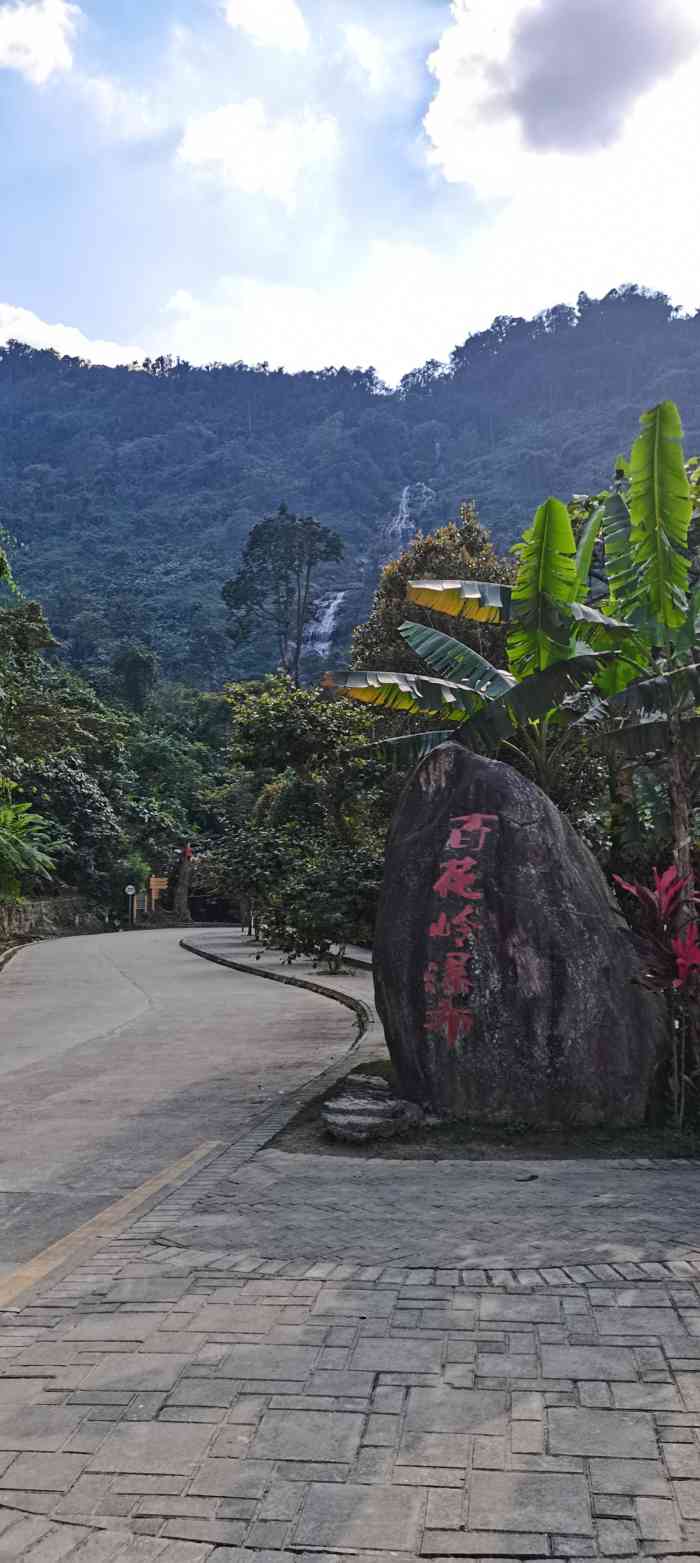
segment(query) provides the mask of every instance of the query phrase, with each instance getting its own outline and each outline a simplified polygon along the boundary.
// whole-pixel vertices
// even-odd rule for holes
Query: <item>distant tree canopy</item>
[[[407,485],[424,485],[428,508],[413,521],[427,534],[456,512],[464,495],[472,495],[498,549],[508,546],[527,523],[543,494],[596,493],[608,480],[616,450],[630,448],[640,408],[671,397],[685,410],[687,449],[700,450],[700,314],[684,318],[665,297],[632,286],[544,311],[532,320],[502,316],[455,348],[447,365],[431,359],[389,390],[371,369],[346,368],[288,374],[267,364],[215,363],[200,369],[163,355],[140,366],[100,367],[14,342],[0,349],[0,520],[20,541],[14,570],[27,594],[38,596],[65,654],[76,668],[107,669],[121,648],[147,634],[167,677],[213,688],[228,678],[256,676],[280,661],[274,632],[232,645],[220,585],[237,574],[250,532],[284,500],[295,515],[313,515],[345,543],[345,559],[324,566],[331,589],[349,591],[339,635],[367,617],[381,566],[410,539],[410,528],[396,541],[385,534]]]

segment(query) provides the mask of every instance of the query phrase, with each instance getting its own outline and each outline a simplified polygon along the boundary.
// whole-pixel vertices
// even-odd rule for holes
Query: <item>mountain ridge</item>
[[[0,521],[17,540],[16,573],[23,589],[40,598],[69,659],[80,668],[106,663],[124,640],[140,640],[157,649],[166,674],[206,686],[273,666],[273,649],[264,641],[235,652],[226,635],[220,585],[235,572],[250,526],[283,503],[336,528],[345,543],[345,559],[319,580],[325,609],[343,592],[319,654],[343,653],[352,623],[366,615],[380,565],[402,549],[418,525],[423,532],[456,515],[461,501],[473,497],[499,548],[511,544],[547,492],[565,497],[605,485],[618,450],[631,445],[641,407],[671,396],[684,412],[688,454],[700,452],[700,315],[682,316],[665,296],[630,285],[596,301],[582,294],[575,308],[559,305],[529,320],[502,316],[454,350],[447,365],[432,360],[388,389],[371,369],[335,369],[290,373],[264,365],[214,364],[199,368],[166,357],[112,369],[12,342],[0,351]]]

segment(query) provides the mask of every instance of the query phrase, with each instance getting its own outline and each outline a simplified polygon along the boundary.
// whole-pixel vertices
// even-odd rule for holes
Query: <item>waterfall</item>
[[[384,553],[384,558],[394,558],[403,550],[425,519],[430,523],[436,498],[436,492],[421,481],[406,485],[402,489],[397,512],[385,525],[382,530],[382,541],[389,551]]]
[[[347,594],[347,591],[339,591],[323,599],[319,616],[308,628],[304,637],[304,652],[324,657],[329,654],[334,633],[341,608]]]
[[[401,539],[407,534],[411,522],[410,501],[411,485],[405,485],[402,491],[397,513],[388,523],[386,529],[386,537],[397,537]]]

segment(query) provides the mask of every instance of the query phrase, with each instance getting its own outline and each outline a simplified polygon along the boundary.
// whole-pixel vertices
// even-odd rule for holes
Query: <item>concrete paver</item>
[[[43,1285],[0,1315],[0,1557],[159,1560],[165,1563],[284,1563],[296,1560],[416,1563],[419,1558],[700,1557],[700,1257],[695,1166],[538,1163],[536,1183],[519,1184],[519,1164],[353,1162],[352,1158],[293,1157],[260,1148],[269,1129],[251,1126],[225,1152],[66,1274]],[[282,1010],[288,990],[264,983]]]

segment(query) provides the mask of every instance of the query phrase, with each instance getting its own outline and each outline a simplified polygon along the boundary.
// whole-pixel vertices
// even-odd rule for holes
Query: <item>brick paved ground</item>
[[[0,1559],[94,1563],[161,1559],[163,1563],[291,1563],[291,1559],[408,1563],[419,1558],[700,1557],[700,1235],[695,1167],[612,1164],[415,1164],[288,1156],[260,1148],[271,1125],[245,1137],[82,1265],[0,1316]]]

